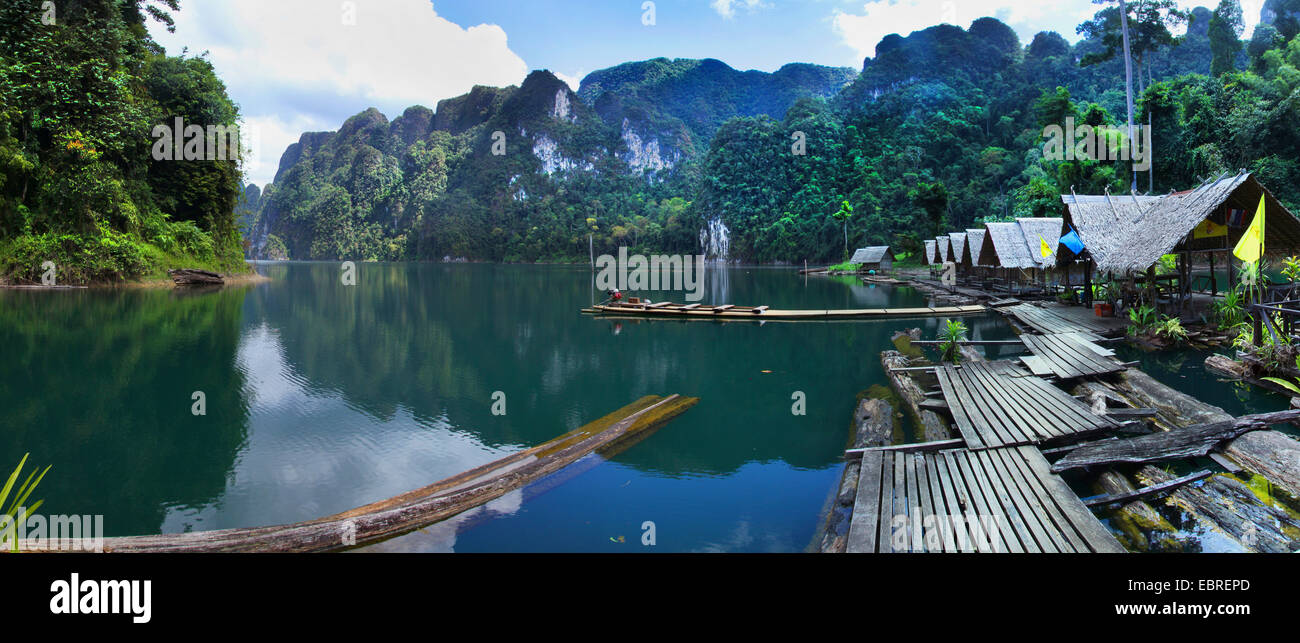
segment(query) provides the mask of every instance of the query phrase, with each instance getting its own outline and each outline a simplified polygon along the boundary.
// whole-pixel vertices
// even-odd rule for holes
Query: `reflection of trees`
[[[235,289],[180,298],[167,291],[88,291],[72,293],[0,293],[0,345],[4,345],[4,376],[0,378],[0,417],[5,422],[0,437],[0,462],[10,462],[30,450],[33,460],[54,465],[39,489],[46,501],[42,512],[61,514],[96,514],[114,508],[104,528],[111,534],[152,533],[158,530],[166,505],[207,503],[224,491],[226,475],[246,437],[248,410],[243,394],[244,376],[234,365],[245,289]],[[206,393],[206,417],[191,415],[192,392]]]

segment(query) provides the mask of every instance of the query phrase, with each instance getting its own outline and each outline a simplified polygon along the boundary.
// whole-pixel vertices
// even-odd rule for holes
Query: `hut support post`
[[[1215,270],[1215,252],[1209,252],[1209,259],[1210,282],[1212,298],[1217,297],[1217,278]]]
[[[1092,262],[1090,258],[1084,264],[1084,301],[1086,306],[1090,308],[1094,306],[1092,271]]]

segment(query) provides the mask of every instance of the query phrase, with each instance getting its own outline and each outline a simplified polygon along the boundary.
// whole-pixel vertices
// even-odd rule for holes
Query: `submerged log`
[[[223,285],[225,282],[221,275],[206,271],[194,269],[173,269],[167,271],[175,285],[181,286],[198,285]]]
[[[1207,370],[1216,374],[1234,379],[1241,379],[1247,376],[1249,369],[1246,365],[1221,354],[1215,354],[1206,358],[1204,365]]]
[[[1264,504],[1245,484],[1227,475],[1215,475],[1201,485],[1181,487],[1169,495],[1166,502],[1187,512],[1207,527],[1226,536],[1247,551],[1267,553],[1290,553],[1300,550],[1300,518],[1281,508]],[[1170,481],[1174,476],[1148,464],[1137,473],[1144,484],[1152,485]]]
[[[268,552],[275,553],[337,551],[387,539],[446,519],[483,504],[561,470],[592,453],[606,453],[642,437],[696,404],[698,399],[673,395],[663,398],[651,395],[600,419],[550,441],[402,495],[317,520],[278,526],[104,539],[104,551],[120,553]],[[20,551],[88,551],[84,543],[66,540],[20,541]]]
[[[1252,431],[1262,430],[1271,425],[1300,419],[1300,410],[1289,410],[1272,413],[1245,416],[1236,420],[1197,425],[1181,429],[1121,440],[1109,441],[1082,447],[1071,452],[1053,465],[1052,470],[1057,473],[1072,469],[1100,465],[1122,463],[1145,463],[1204,456],[1217,446]]]
[[[919,383],[907,372],[901,372],[893,369],[908,368],[909,360],[897,351],[883,351],[882,356],[882,363],[894,389],[899,396],[908,406],[914,420],[918,441],[927,442],[944,440],[951,437],[947,423],[935,412],[921,408],[919,404],[926,399],[925,392]]]
[[[856,433],[852,448],[860,448],[884,446],[892,443],[893,429],[893,408],[887,401],[880,399],[864,398],[859,404],[855,412],[854,419]]]
[[[1226,447],[1225,452],[1242,466],[1264,477],[1293,497],[1300,498],[1300,442],[1282,433],[1275,431],[1259,431],[1249,433],[1233,441]]]
[[[1182,543],[1176,538],[1177,529],[1147,503],[1141,500],[1134,500],[1119,507],[1112,512],[1111,520],[1121,533],[1120,540],[1130,551],[1151,552],[1178,552],[1183,550]],[[1136,488],[1120,473],[1111,470],[1103,473],[1092,486],[1096,491],[1111,496],[1117,496],[1137,492]]]

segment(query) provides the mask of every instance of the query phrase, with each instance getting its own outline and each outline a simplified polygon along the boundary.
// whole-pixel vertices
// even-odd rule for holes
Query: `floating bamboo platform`
[[[645,436],[697,403],[699,399],[672,395],[667,397],[647,396],[596,421],[537,446],[396,497],[312,521],[267,527],[104,539],[105,553],[320,552],[343,550],[394,537],[452,517],[561,470],[592,453],[611,453]],[[64,541],[44,541],[35,547],[27,540],[19,543],[20,551],[84,551],[79,545]]]
[[[803,310],[786,310],[772,309],[767,306],[742,306],[724,305],[712,306],[663,302],[659,303],[625,303],[593,306],[582,310],[583,314],[646,318],[667,318],[701,320],[711,319],[761,321],[766,320],[805,321],[971,315],[987,312],[987,308],[981,305],[965,306],[875,309]]]
[[[1015,447],[977,451],[949,448],[950,442],[911,446],[907,449],[879,448],[862,450],[857,497],[847,537],[848,553],[951,552],[1010,553],[1121,553],[1126,551],[1061,478],[1051,473],[1045,457],[1034,447]]]

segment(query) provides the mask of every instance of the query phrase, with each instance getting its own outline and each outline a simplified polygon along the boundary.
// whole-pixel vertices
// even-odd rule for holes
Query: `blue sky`
[[[154,25],[153,36],[174,55],[187,47],[191,55],[206,52],[241,109],[255,159],[245,167],[249,180],[260,185],[272,179],[282,151],[305,131],[336,130],[347,117],[373,106],[392,118],[414,103],[434,108],[439,100],[465,93],[476,84],[501,86],[519,83],[531,69],[549,69],[575,87],[584,74],[624,62],[652,58],[717,58],[736,68],[771,71],[793,61],[859,68],[881,38],[890,33],[905,33],[943,22],[966,27],[978,17],[994,16],[1011,25],[1026,43],[1039,31],[1054,30],[1075,41],[1075,26],[1101,8],[1088,0],[653,0],[653,21],[643,0],[183,0],[174,35]],[[1248,36],[1258,20],[1262,0],[1243,0]],[[1218,3],[1180,1],[1185,7]]]

